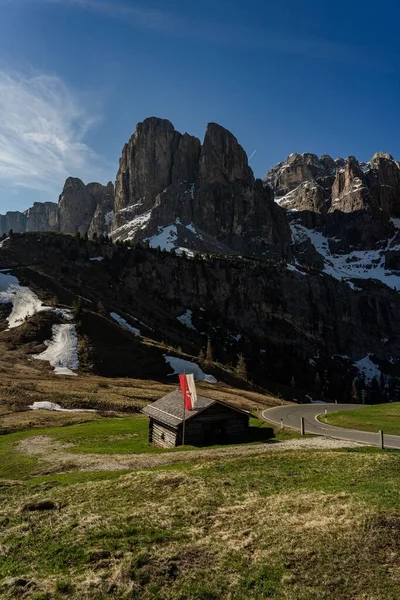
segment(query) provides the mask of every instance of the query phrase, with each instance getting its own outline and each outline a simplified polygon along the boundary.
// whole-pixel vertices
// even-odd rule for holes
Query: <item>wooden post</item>
[[[301,417],[301,435],[305,435],[305,428],[304,417]]]
[[[384,435],[383,430],[379,430],[380,444],[380,448],[383,449],[384,449]]]
[[[280,422],[281,429],[283,429],[283,420],[281,417]]]
[[[183,394],[183,420],[182,439],[182,446],[186,445],[185,444],[185,423],[186,413],[185,402],[185,398]],[[184,374],[186,377],[186,372],[184,369]]]

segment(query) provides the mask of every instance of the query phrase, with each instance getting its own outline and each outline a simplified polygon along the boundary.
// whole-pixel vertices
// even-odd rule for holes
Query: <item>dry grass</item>
[[[1,511],[2,541],[0,552],[0,572],[3,576],[3,597],[8,600],[24,597],[34,600],[68,597],[74,600],[132,599],[159,600],[398,600],[400,588],[400,555],[399,518],[396,502],[399,482],[394,477],[399,466],[397,454],[367,453],[303,452],[256,457],[218,460],[160,471],[140,471],[117,477],[105,473],[102,480],[95,480],[93,474],[51,476],[21,485],[0,488],[0,499],[7,500]],[[59,509],[45,513],[24,511],[23,506],[50,498]],[[12,583],[12,577],[23,577],[27,583],[22,590]],[[63,597],[59,589],[68,590]]]
[[[64,408],[81,408],[96,409],[100,411],[137,412],[148,403],[158,399],[177,387],[177,378],[171,378],[171,382],[126,378],[107,378],[94,375],[84,374],[73,379],[53,375],[47,365],[28,357],[20,350],[8,350],[4,342],[0,342],[0,431],[4,433],[26,429],[62,425],[84,421],[95,417],[68,415],[35,415],[26,408],[35,402],[47,401],[59,404]],[[214,386],[199,382],[198,387],[199,393],[214,399],[223,401],[248,410],[255,410],[276,404],[281,401],[274,397],[256,392],[243,390],[221,383]]]

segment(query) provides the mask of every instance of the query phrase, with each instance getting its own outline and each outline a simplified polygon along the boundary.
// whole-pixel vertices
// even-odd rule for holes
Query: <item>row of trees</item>
[[[201,349],[198,356],[200,364],[206,367],[210,366],[213,361],[213,351],[210,338],[208,338],[206,349],[202,348]],[[248,381],[248,376],[247,365],[243,354],[239,354],[237,362],[235,368],[235,375],[236,377],[245,381]]]

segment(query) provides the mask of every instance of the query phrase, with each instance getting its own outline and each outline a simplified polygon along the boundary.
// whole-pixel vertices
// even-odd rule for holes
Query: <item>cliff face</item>
[[[79,179],[73,178],[69,178],[66,182],[62,193],[60,197],[58,206],[60,233],[75,233],[86,234],[89,230],[93,236],[94,233],[101,235],[104,233],[104,226],[107,214],[113,210],[114,202],[114,189],[111,182],[106,186],[96,183],[91,183],[86,185]]]
[[[323,378],[326,395],[333,397],[356,377],[366,378],[363,385],[367,387],[372,383],[363,368],[375,369],[376,377],[390,384],[391,378],[400,375],[399,351],[400,347],[400,296],[388,287],[369,281],[362,282],[356,288],[319,271],[257,259],[243,259],[233,256],[222,259],[185,258],[169,253],[92,243],[64,236],[45,234],[37,244],[37,236],[15,236],[0,249],[0,269],[6,266],[18,266],[26,281],[66,298],[67,291],[81,295],[89,301],[88,308],[93,312],[100,303],[104,315],[113,311],[132,319],[147,337],[180,345],[194,356],[211,339],[215,358],[223,363],[236,362],[238,353],[245,354],[251,376],[264,385],[273,380],[289,386],[292,376],[300,387],[311,390],[317,374]],[[190,313],[191,328],[184,326],[177,318]],[[103,262],[90,262],[90,256],[103,256]]]
[[[137,241],[148,238],[151,244],[158,245],[160,235],[167,229],[174,242],[173,247],[209,251],[219,247],[220,251],[254,253],[280,258],[290,256],[290,235],[284,213],[273,201],[273,194],[255,179],[245,152],[236,139],[229,131],[214,123],[208,124],[203,144],[196,138],[176,132],[169,121],[151,118],[139,124],[129,143],[124,147],[116,184],[115,216],[110,227],[113,239]]]
[[[32,208],[28,209],[26,212],[26,231],[59,231],[59,213],[57,204],[49,202],[41,203],[35,202]]]
[[[291,155],[288,159],[269,171],[264,182],[265,186],[273,189],[276,202],[287,211],[293,235],[297,223],[301,223],[308,230],[318,231],[325,239],[330,254],[349,255],[353,252],[379,252],[372,258],[387,261],[388,252],[392,253],[400,243],[400,237],[397,231],[398,198],[400,197],[399,163],[389,155],[378,152],[369,163],[359,163],[355,157],[333,160],[326,155],[320,158],[314,155]],[[365,266],[368,270],[374,267],[374,263]],[[296,231],[293,240],[296,244]],[[350,259],[357,258],[354,254]]]
[[[4,215],[0,215],[0,235],[7,234],[11,230],[15,232],[25,232],[26,228],[27,218],[25,214],[18,211],[9,211]]]
[[[77,233],[102,235],[108,233],[108,225],[114,210],[114,187],[111,182],[106,186],[96,183],[85,184],[78,178],[68,178],[64,186],[63,192],[60,196],[58,204],[50,202],[35,202],[33,206],[24,212],[9,212],[4,215],[0,215],[0,235],[7,234],[11,229],[16,233],[24,232],[43,231],[57,232],[73,234]]]

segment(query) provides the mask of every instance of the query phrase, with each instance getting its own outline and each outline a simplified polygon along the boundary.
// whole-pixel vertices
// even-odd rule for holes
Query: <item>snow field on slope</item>
[[[39,312],[53,310],[49,307],[45,307],[34,292],[27,287],[21,286],[17,278],[7,273],[0,273],[0,304],[11,303],[13,306],[12,311],[7,320],[9,325],[8,330],[17,327],[23,323],[25,319]]]
[[[196,230],[193,224],[183,225],[178,218],[174,224],[159,228],[158,234],[149,238],[148,241],[151,248],[155,248],[160,247],[161,250],[170,252],[174,249],[178,255],[179,254],[185,253],[189,256],[194,256],[193,251],[187,248],[178,246],[177,244],[178,236],[177,225],[181,225],[193,234],[195,234],[201,241],[203,238]]]
[[[380,383],[381,371],[378,366],[371,359],[369,354],[362,359],[354,363],[355,368],[356,367],[360,374],[363,374],[365,379],[366,384],[370,385],[374,377]]]
[[[205,374],[199,366],[195,363],[186,360],[171,356],[163,355],[165,360],[171,367],[175,372],[171,375],[189,374],[193,374],[196,380],[200,381],[204,381],[208,383],[217,383],[216,378],[209,374]]]
[[[111,236],[114,241],[119,239],[127,233],[125,237],[126,242],[133,239],[135,233],[140,229],[144,229],[151,217],[152,210],[148,210],[150,211],[145,212],[131,220],[112,232]],[[133,207],[127,207],[126,211],[127,210]]]
[[[70,309],[63,309],[44,306],[35,293],[27,287],[21,286],[19,280],[15,277],[6,272],[0,272],[0,304],[11,303],[13,306],[11,313],[7,319],[8,323],[8,329],[12,329],[17,327],[24,323],[25,319],[39,312],[47,311],[51,311],[67,320],[72,320],[73,314]]]
[[[299,242],[305,241],[308,237],[317,251],[324,257],[324,267],[323,272],[339,280],[345,281],[349,278],[362,279],[374,279],[379,281],[393,289],[400,290],[400,276],[396,275],[391,271],[385,268],[385,264],[384,251],[390,249],[390,244],[392,240],[389,240],[386,248],[376,250],[356,251],[343,255],[332,255],[329,249],[328,239],[321,233],[315,230],[308,229],[298,221],[292,221],[290,225],[294,241]],[[352,282],[346,282],[350,285]]]
[[[33,357],[38,360],[48,361],[53,368],[56,375],[68,375],[77,376],[73,371],[79,369],[78,350],[78,340],[75,325],[67,324],[61,325],[53,325],[52,330],[52,340],[45,342],[48,348],[43,352]]]

